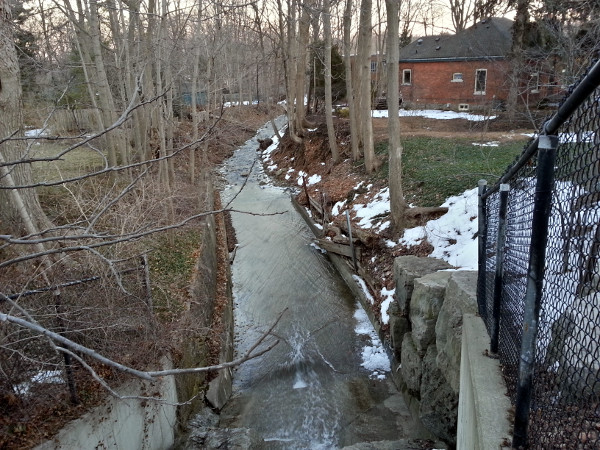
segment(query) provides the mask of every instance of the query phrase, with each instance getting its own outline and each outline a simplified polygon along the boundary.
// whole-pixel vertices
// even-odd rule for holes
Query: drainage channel
[[[270,340],[277,339],[280,343],[266,354],[243,364],[234,372],[234,395],[220,413],[221,430],[244,429],[253,437],[246,448],[269,449],[328,449],[381,441],[397,442],[392,448],[423,448],[408,443],[407,438],[419,438],[418,429],[389,375],[382,371],[367,370],[361,366],[364,352],[373,351],[372,332],[364,331],[366,315],[330,262],[313,244],[313,237],[308,227],[291,203],[289,192],[270,183],[257,160],[258,139],[273,136],[271,128],[266,126],[235,152],[222,169],[228,184],[222,195],[224,204],[230,201],[233,209],[232,220],[238,243],[235,259],[232,268],[237,355],[242,355],[277,321]],[[228,448],[245,448],[241,445]]]

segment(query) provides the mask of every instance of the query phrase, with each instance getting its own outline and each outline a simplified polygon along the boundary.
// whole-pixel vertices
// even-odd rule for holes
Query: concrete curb
[[[489,339],[484,323],[481,318],[471,314],[465,314],[463,318],[460,381],[460,393],[458,411],[458,424],[457,450],[494,450],[511,448],[511,423],[508,417],[511,406],[502,377],[499,360],[488,357]]]

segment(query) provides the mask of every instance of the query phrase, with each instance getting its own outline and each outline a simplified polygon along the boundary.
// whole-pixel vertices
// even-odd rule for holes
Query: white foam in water
[[[296,373],[296,379],[294,385],[293,384],[293,389],[302,389],[308,387],[308,385],[302,378],[299,373]]]

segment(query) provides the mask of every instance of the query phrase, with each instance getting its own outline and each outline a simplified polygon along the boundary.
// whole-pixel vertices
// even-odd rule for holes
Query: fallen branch
[[[0,322],[10,322],[38,333],[69,348],[73,352],[77,352],[83,354],[120,371],[139,378],[150,381],[163,376],[178,375],[193,373],[210,372],[238,366],[245,362],[263,355],[275,347],[281,341],[277,340],[258,351],[257,349],[263,343],[267,337],[272,335],[272,331],[277,325],[287,309],[286,307],[280,314],[273,324],[252,346],[244,355],[233,361],[210,366],[176,369],[171,369],[155,371],[141,371],[119,363],[85,346],[79,344],[34,322],[10,315],[4,313],[0,313]]]

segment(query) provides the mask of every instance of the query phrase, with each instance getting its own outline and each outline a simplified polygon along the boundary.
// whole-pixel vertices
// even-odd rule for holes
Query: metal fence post
[[[535,190],[532,230],[524,307],[523,331],[518,379],[513,443],[514,449],[527,446],[527,432],[533,387],[532,379],[535,361],[535,354],[539,315],[541,302],[549,219],[551,210],[552,192],[554,181],[554,165],[558,143],[558,137],[541,135],[539,139],[536,175],[537,179]]]
[[[508,202],[509,184],[501,184],[499,190],[499,209],[496,251],[496,267],[494,283],[493,304],[492,310],[491,333],[491,342],[490,351],[494,354],[498,354],[500,323],[500,312],[503,284],[503,279],[504,273],[503,266],[505,250],[506,234],[506,217]]]
[[[487,231],[486,202],[485,198],[483,196],[486,190],[487,182],[486,180],[479,180],[478,185],[478,269],[477,292],[477,296],[478,310],[480,315],[487,324],[487,308],[485,307],[486,299],[486,259]]]

